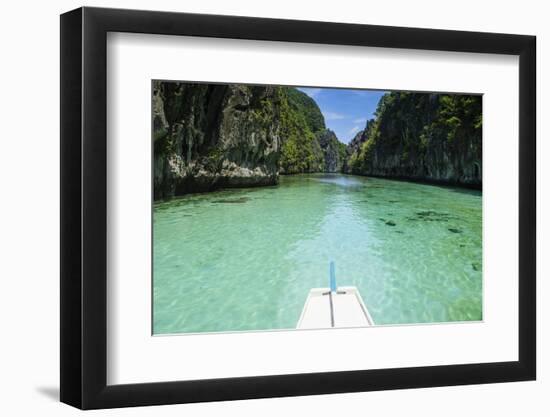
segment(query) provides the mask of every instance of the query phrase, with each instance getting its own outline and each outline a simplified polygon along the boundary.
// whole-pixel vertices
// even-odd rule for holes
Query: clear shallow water
[[[303,175],[282,177],[279,186],[224,191],[186,196],[154,204],[153,267],[153,330],[154,334],[279,329],[295,328],[309,290],[314,287],[328,287],[329,261],[335,261],[338,286],[357,286],[376,324],[395,324],[482,320],[482,204],[480,192],[454,188],[334,174],[330,175]]]

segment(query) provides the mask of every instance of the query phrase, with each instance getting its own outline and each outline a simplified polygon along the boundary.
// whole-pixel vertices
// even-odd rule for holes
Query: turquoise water
[[[153,271],[153,330],[154,334],[282,329],[295,328],[309,290],[314,287],[329,287],[329,261],[335,261],[338,286],[357,286],[376,324],[395,324],[482,320],[482,199],[479,191],[352,176],[319,174],[282,177],[279,186],[224,191],[186,196],[154,204]]]

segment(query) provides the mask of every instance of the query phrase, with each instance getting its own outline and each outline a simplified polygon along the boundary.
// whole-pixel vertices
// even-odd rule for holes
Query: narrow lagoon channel
[[[338,174],[283,175],[278,186],[227,190],[185,196],[154,204],[153,229],[153,333],[157,334],[284,329],[295,328],[310,288],[328,286],[330,260],[335,262],[338,286],[357,286],[376,324],[398,324],[482,320],[482,197],[480,191]]]

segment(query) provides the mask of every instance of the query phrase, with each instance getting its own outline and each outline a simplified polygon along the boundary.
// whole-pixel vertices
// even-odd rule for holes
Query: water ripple
[[[328,265],[331,260],[336,262],[338,285],[357,285],[376,323],[391,324],[478,320],[482,318],[482,226],[481,193],[450,188],[342,175],[305,175],[282,178],[279,186],[190,195],[154,205],[153,306],[154,330],[155,334],[247,330],[290,329],[295,327],[309,289],[328,285]]]

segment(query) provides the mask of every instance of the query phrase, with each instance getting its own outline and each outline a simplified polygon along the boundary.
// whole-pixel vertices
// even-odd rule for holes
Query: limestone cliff
[[[220,187],[261,185],[276,184],[278,175],[278,162],[281,143],[279,132],[279,105],[281,98],[277,87],[260,87],[240,85],[196,84],[155,81],[153,85],[154,190],[155,198],[162,198],[189,192],[206,191]]]
[[[154,81],[152,102],[154,154],[154,198],[159,199],[187,193],[208,191],[223,187],[241,187],[277,184],[279,174],[307,173],[339,170],[342,165],[341,146],[333,132],[326,130],[323,115],[314,100],[295,88],[275,86],[253,86],[238,84],[208,84]]]
[[[317,132],[317,140],[323,152],[323,158],[324,162],[322,171],[330,173],[341,172],[346,156],[346,145],[340,142],[333,131],[328,129]]]
[[[345,172],[357,174],[445,183],[481,188],[482,184],[482,134],[481,95],[460,95],[392,92],[383,96],[378,105],[375,119],[368,122],[364,131],[350,143],[347,150],[348,158],[345,167]]]

